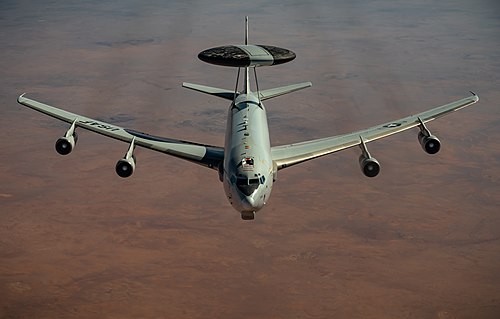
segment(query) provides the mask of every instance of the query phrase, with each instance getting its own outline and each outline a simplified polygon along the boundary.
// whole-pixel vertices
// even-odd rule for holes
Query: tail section
[[[195,84],[187,83],[183,83],[183,87],[214,96],[233,101],[239,94],[252,94],[250,76],[251,68],[254,72],[256,89],[256,94],[260,101],[269,99],[303,89],[312,86],[312,82],[306,82],[260,91],[256,71],[256,67],[282,64],[293,60],[297,56],[292,51],[279,47],[248,44],[249,37],[248,16],[245,16],[245,32],[244,45],[229,45],[208,49],[203,51],[198,54],[198,58],[203,61],[212,64],[238,68],[238,73],[235,90],[230,90]],[[238,91],[240,72],[244,67],[243,81],[241,91]]]
[[[182,86],[189,89],[221,98],[232,101],[234,100],[235,96],[238,96],[241,92],[224,89],[202,85],[183,82]],[[262,101],[304,89],[312,86],[312,82],[306,82],[302,83],[296,84],[260,91],[259,92],[259,97],[261,101]]]
[[[248,45],[248,16],[246,16],[245,19],[245,45]]]
[[[250,85],[249,67],[247,66],[245,67],[244,82],[244,92],[245,94],[249,94],[251,92]],[[248,24],[248,16],[246,16],[245,19],[245,46],[249,45],[248,44],[249,31]]]

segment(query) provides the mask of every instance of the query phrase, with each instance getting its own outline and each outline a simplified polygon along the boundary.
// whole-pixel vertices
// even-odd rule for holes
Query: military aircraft
[[[183,83],[183,87],[231,101],[228,112],[227,126],[224,147],[214,146],[174,139],[155,136],[138,131],[124,128],[63,110],[28,98],[23,94],[19,96],[18,103],[70,124],[69,128],[63,136],[56,141],[55,148],[60,155],[67,155],[74,150],[77,140],[76,128],[81,128],[128,143],[128,149],[123,158],[116,163],[116,173],[121,177],[130,177],[137,166],[134,151],[136,145],[170,155],[216,170],[230,204],[239,212],[243,220],[253,220],[256,214],[268,201],[279,170],[332,153],[358,146],[361,152],[359,163],[362,173],[368,177],[376,177],[380,171],[380,164],[368,151],[367,143],[413,128],[419,128],[418,140],[425,153],[436,154],[442,145],[438,138],[431,133],[426,124],[435,119],[473,104],[480,99],[472,91],[470,96],[417,114],[350,133],[280,146],[271,146],[265,107],[262,101],[309,87],[313,84],[308,82],[263,90],[259,90],[256,68],[286,63],[294,59],[295,55],[292,51],[274,46],[248,44],[248,16],[245,20],[245,41],[243,45],[227,45],[202,51],[197,57],[208,63],[238,68],[235,90],[216,88],[197,84]],[[250,75],[252,69],[257,91],[251,91]],[[244,69],[242,90],[238,90],[241,69]]]

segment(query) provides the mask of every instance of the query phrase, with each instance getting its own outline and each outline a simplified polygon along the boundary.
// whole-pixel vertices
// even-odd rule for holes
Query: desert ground
[[[6,1],[0,4],[0,318],[437,318],[500,318],[500,6],[495,0],[357,1],[134,1]],[[209,47],[243,42],[245,14],[250,18],[250,42],[286,47],[298,55],[292,63],[258,70],[261,89],[311,80],[314,87],[266,102],[273,146],[349,132],[423,111],[468,96],[471,89],[481,97],[479,103],[427,125],[443,142],[441,153],[429,156],[418,146],[416,129],[369,144],[369,150],[382,164],[381,174],[372,180],[363,176],[358,167],[359,149],[350,149],[280,171],[270,201],[253,221],[243,221],[227,202],[216,172],[160,153],[137,148],[137,172],[127,180],[116,176],[114,166],[127,150],[127,144],[81,130],[75,152],[63,158],[54,151],[54,143],[69,126],[15,103],[21,93],[49,104],[117,125],[163,136],[223,146],[228,102],[181,88],[182,81],[233,88],[237,72],[233,69],[209,65],[197,60],[197,53]]]

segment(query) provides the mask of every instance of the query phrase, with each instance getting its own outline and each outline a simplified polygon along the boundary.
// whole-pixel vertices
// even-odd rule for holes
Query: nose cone
[[[243,210],[244,211],[251,211],[256,212],[260,210],[264,205],[265,204],[261,201],[257,200],[252,196],[247,196],[243,198],[241,202]]]
[[[255,201],[253,197],[249,196],[246,196],[246,197],[242,199],[242,205],[244,210],[247,211],[255,211],[258,209],[255,205]]]

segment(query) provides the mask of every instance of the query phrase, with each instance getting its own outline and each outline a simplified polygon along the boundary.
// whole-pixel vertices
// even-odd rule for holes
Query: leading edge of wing
[[[133,130],[124,128],[76,114],[27,98],[24,93],[18,97],[18,103],[52,117],[71,124],[76,120],[75,126],[112,138],[129,143],[135,138],[135,145],[153,150],[184,159],[210,168],[216,168],[224,157],[224,149],[220,147],[167,138],[159,137]]]
[[[480,98],[471,91],[472,95],[463,99],[422,112],[418,114],[409,116],[404,118],[365,129],[345,134],[281,146],[276,146],[271,148],[272,157],[278,168],[281,169],[309,160],[361,144],[361,138],[365,142],[369,142],[395,134],[412,128],[420,125],[420,122],[426,123],[440,117],[461,109],[477,102]]]

